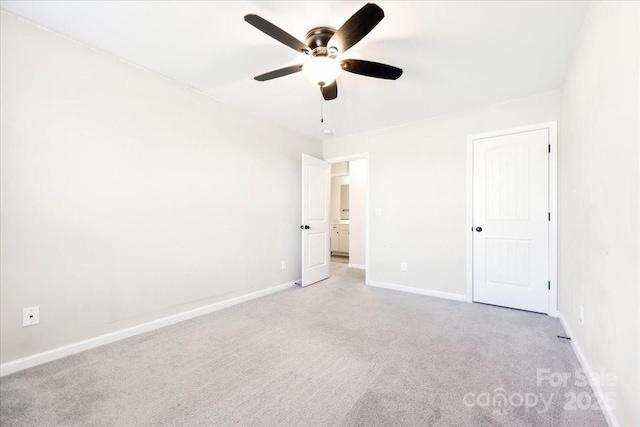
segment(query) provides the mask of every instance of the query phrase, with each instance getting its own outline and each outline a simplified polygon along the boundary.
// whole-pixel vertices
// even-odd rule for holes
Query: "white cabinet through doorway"
[[[331,252],[336,253],[349,254],[349,224],[331,224]]]

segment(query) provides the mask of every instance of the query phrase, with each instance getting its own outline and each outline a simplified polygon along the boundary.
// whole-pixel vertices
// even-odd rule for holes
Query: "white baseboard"
[[[355,264],[350,263],[349,262],[348,267],[352,268],[361,269],[366,269],[366,267],[365,265]]]
[[[602,396],[605,396],[598,383],[593,380],[598,377],[592,371],[585,357],[573,335],[563,315],[558,310],[557,314],[562,326],[570,340],[571,345],[577,357],[580,364],[588,378],[590,386],[591,386],[597,398],[605,419],[610,427],[620,427],[611,408],[603,401]]]
[[[258,298],[293,287],[301,280],[297,280],[265,289],[183,312],[110,333],[43,352],[1,364],[0,369],[0,377],[19,371],[107,344],[133,336],[171,325]]]
[[[467,298],[466,295],[461,294],[457,294],[439,291],[425,289],[402,285],[401,285],[370,280],[366,283],[370,286],[387,289],[400,291],[422,295],[446,299],[463,302],[466,302]]]

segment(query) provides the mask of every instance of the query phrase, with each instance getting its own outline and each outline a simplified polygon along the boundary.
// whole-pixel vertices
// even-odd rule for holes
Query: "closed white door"
[[[549,269],[549,157],[548,153],[549,135],[548,128],[475,140],[473,148],[473,301],[543,313],[549,313],[548,295]]]
[[[322,160],[303,154],[302,159],[302,223],[301,227],[302,235],[302,286],[307,286],[329,277],[330,259],[329,213],[330,169],[330,164]]]

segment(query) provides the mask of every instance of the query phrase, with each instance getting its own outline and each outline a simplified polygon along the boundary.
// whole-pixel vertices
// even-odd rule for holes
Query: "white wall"
[[[560,311],[592,370],[599,373],[601,369],[618,375],[617,387],[603,387],[604,392],[614,392],[616,401],[615,416],[621,426],[640,426],[640,215],[639,202],[640,192],[639,55],[639,4],[635,2],[593,2],[588,13],[568,72],[563,85],[559,153],[559,297]],[[584,306],[584,325],[579,320],[579,306]]]
[[[320,158],[323,149],[319,142],[219,102],[162,77],[130,65],[2,12],[1,31],[1,241],[1,358],[4,362],[300,278],[300,154],[304,152]],[[39,305],[41,324],[25,328],[21,327],[22,308]],[[289,269],[281,271],[281,260],[288,261]]]
[[[466,291],[466,143],[467,136],[471,134],[555,120],[559,118],[560,102],[559,90],[543,94],[377,131],[324,141],[324,158],[338,157],[366,152],[370,153],[369,175],[370,189],[370,253],[369,280],[463,295]],[[407,272],[400,270],[400,262],[408,262]],[[375,208],[382,208],[382,217],[375,217]]]
[[[350,199],[349,203],[350,207],[349,244],[349,265],[363,267],[366,265],[366,168],[367,159],[360,159],[349,161],[350,194]]]
[[[348,175],[349,173],[349,162],[344,162],[332,163],[331,166],[331,174],[334,175],[341,174]]]

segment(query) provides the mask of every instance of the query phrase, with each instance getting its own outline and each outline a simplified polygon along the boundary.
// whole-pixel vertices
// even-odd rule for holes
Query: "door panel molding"
[[[549,137],[548,180],[548,205],[550,217],[548,230],[549,236],[548,261],[549,283],[549,293],[548,316],[558,317],[558,285],[557,248],[557,155],[557,121],[551,121],[537,124],[471,135],[467,137],[467,225],[466,229],[467,237],[467,289],[466,302],[473,303],[473,226],[474,166],[474,142],[484,139],[546,129]]]

